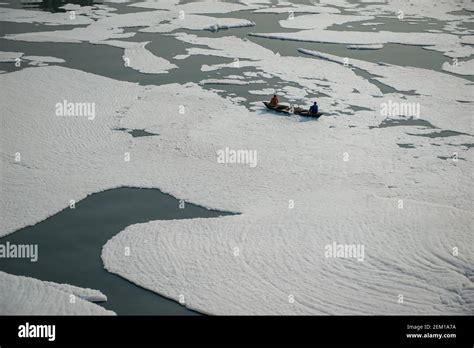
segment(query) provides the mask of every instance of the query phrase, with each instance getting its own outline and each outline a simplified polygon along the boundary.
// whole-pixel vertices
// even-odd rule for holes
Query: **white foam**
[[[123,59],[127,67],[140,71],[141,73],[154,74],[158,74],[167,73],[169,70],[177,68],[177,66],[162,58],[155,55],[146,48],[146,45],[150,42],[135,42],[125,41],[110,40],[106,41],[102,41],[99,43],[122,48],[124,49]]]
[[[65,284],[59,284],[41,281],[33,278],[11,275],[0,271],[0,291],[2,295],[0,301],[0,313],[3,315],[114,315],[115,313],[90,302],[92,300],[103,300],[107,298],[97,290],[85,289]]]
[[[50,63],[65,63],[65,60],[59,58],[47,56],[22,56],[21,59],[24,60],[28,61],[29,66],[30,65],[37,66],[46,66]]]
[[[4,184],[0,198],[2,235],[36,222],[67,207],[70,199],[79,200],[94,192],[118,186],[157,187],[180,198],[210,207],[238,212],[242,215],[222,218],[162,221],[133,225],[110,240],[102,250],[105,268],[143,287],[177,300],[182,295],[187,306],[207,313],[228,314],[467,314],[472,300],[472,283],[465,275],[474,257],[465,246],[472,244],[472,194],[466,189],[471,183],[472,153],[441,141],[441,147],[429,146],[430,138],[410,136],[404,127],[368,128],[381,122],[376,112],[361,111],[350,117],[323,117],[313,123],[277,116],[261,108],[254,113],[194,84],[143,87],[57,66],[48,66],[0,75],[0,82],[11,87],[2,93],[2,105],[16,105],[3,111],[5,135],[0,138],[2,148],[7,155],[1,158]],[[294,78],[304,85],[310,71],[326,70],[324,83],[346,94],[334,81],[343,78],[345,85],[359,87],[362,100],[372,102],[362,79],[337,63],[311,58],[269,56],[267,66],[306,69],[305,78]],[[81,118],[59,118],[53,114],[58,95],[69,100],[96,102],[97,116],[93,121]],[[363,243],[366,247],[365,262],[324,258],[324,245],[332,243]],[[225,148],[257,150],[259,164],[254,168],[244,165],[218,163],[216,151]],[[112,130],[118,127],[159,132],[160,137],[131,139],[128,134]],[[440,160],[437,155],[455,150],[466,160],[456,162]],[[397,142],[412,142],[415,149],[400,149]],[[237,51],[242,47],[237,40],[223,40]],[[130,247],[131,255],[124,258],[123,245]],[[397,304],[398,294],[404,294],[405,304]],[[21,152],[21,162],[14,162],[13,154]],[[452,256],[452,247],[460,247],[459,256]],[[124,161],[124,152],[130,152],[130,162]],[[398,209],[399,199],[404,200],[404,209]],[[294,200],[295,208],[289,210],[289,200]],[[252,50],[247,55],[261,54]]]
[[[443,63],[442,68],[443,70],[451,72],[456,74],[463,75],[467,75],[471,76],[474,75],[474,59],[470,59],[470,60],[458,62],[457,64],[447,62]]]
[[[46,63],[62,63],[66,62],[63,59],[49,56],[37,56],[29,55],[27,56],[22,56],[22,60],[23,59],[31,61]]]
[[[367,22],[365,23],[361,23],[362,26],[375,26],[382,25],[385,23],[381,22]]]
[[[300,100],[301,100],[306,97],[307,93],[304,89],[291,86],[286,86],[282,88],[282,91],[287,99],[291,101]]]
[[[179,29],[216,31],[226,29],[254,26],[256,24],[246,19],[226,18],[216,18],[204,15],[188,14],[182,20],[179,13],[174,11],[146,11],[142,12],[121,14],[115,14],[99,19],[86,27],[75,28],[71,30],[64,30],[24,33],[12,34],[7,34],[5,38],[11,40],[38,42],[63,42],[76,43],[84,41],[94,43],[100,43],[105,40],[127,38],[134,36],[134,32],[124,33],[124,28],[141,27],[138,31],[142,32],[161,33],[170,32]]]
[[[83,288],[68,284],[61,284],[53,282],[45,281],[44,283],[57,289],[73,295],[87,301],[92,302],[107,302],[107,297],[101,291],[93,289],[87,288]]]
[[[249,90],[248,93],[256,95],[271,95],[275,94],[275,89],[269,88],[264,88],[266,89],[256,90]]]
[[[248,85],[249,83],[248,81],[244,81],[236,79],[203,79],[205,80],[201,80],[200,83],[201,85],[212,84],[235,85]]]
[[[124,33],[122,29],[114,29],[101,27],[97,27],[92,24],[90,26],[82,28],[75,28],[71,30],[61,30],[53,31],[37,32],[14,34],[8,34],[3,38],[11,40],[34,42],[57,42],[72,43],[89,42],[93,43],[111,39],[119,39],[128,38],[134,36],[134,33]]]
[[[24,53],[20,52],[12,52],[0,51],[0,62],[15,62],[16,60],[17,59],[22,57]]]
[[[407,102],[419,103],[421,106],[421,113],[420,117],[441,128],[463,132],[470,131],[470,126],[472,121],[470,111],[471,107],[465,103],[460,102],[457,100],[466,101],[471,100],[474,90],[469,81],[431,70],[411,67],[405,67],[388,64],[377,64],[354,59],[349,59],[350,66],[356,67],[375,75],[374,79],[394,88],[399,91],[404,92],[414,91],[417,95],[402,96],[394,97],[386,94],[386,98],[391,98],[399,100],[403,99]],[[304,49],[300,49],[301,52],[336,63],[336,64],[343,65],[343,58],[328,54]],[[380,100],[381,104],[385,100]],[[456,114],[456,118],[451,116]]]
[[[370,44],[368,45],[349,45],[345,46],[349,49],[360,50],[377,50],[383,48],[383,45],[381,44]]]
[[[282,57],[274,54],[270,51],[246,40],[242,40],[235,37],[215,38],[199,38],[194,35],[181,34],[176,37],[184,42],[200,45],[206,45],[212,49],[198,48],[193,48],[186,50],[191,54],[215,55],[222,57],[240,57],[240,67],[252,66],[282,80],[295,82],[308,91],[315,94],[323,92],[332,98],[319,98],[325,110],[332,113],[351,112],[352,105],[371,109],[379,113],[381,104],[387,100],[381,100],[382,94],[378,88],[356,74],[349,68],[342,66],[345,58],[306,50],[301,51],[324,59],[325,60],[309,61],[301,57]],[[470,105],[456,101],[465,101],[471,99],[472,89],[468,81],[431,70],[412,67],[404,67],[386,64],[376,64],[358,60],[350,59],[349,64],[376,75],[375,79],[403,93],[399,95],[385,96],[394,100],[405,99],[411,102],[421,104],[422,118],[441,128],[464,132],[470,129]],[[225,65],[205,66],[203,70],[208,71],[230,66],[231,64]],[[445,97],[458,90],[452,99]],[[407,96],[410,91],[420,95]],[[358,89],[359,93],[354,92],[354,85]],[[453,113],[459,116],[455,118],[451,117]],[[425,83],[428,78],[432,83]]]
[[[5,22],[28,23],[40,23],[46,25],[84,25],[93,23],[97,19],[104,18],[110,15],[110,12],[115,11],[115,9],[105,6],[100,5],[92,6],[82,6],[69,4],[62,7],[68,12],[58,12],[54,13],[43,11],[37,11],[21,9],[5,8],[0,8],[0,21]],[[70,11],[74,11],[75,13],[74,17],[71,17]]]
[[[423,17],[432,18],[442,21],[451,20],[455,20],[461,18],[466,18],[468,16],[452,14],[451,12],[462,10],[468,2],[454,2],[450,0],[440,0],[436,2],[436,6],[433,6],[433,2],[430,0],[394,0],[389,2],[361,4],[355,10],[358,12],[363,12],[368,15],[387,16],[391,16],[395,19],[402,12],[404,21],[408,21],[414,19],[418,19]]]
[[[245,19],[231,18],[216,18],[208,16],[193,14],[189,14],[185,16],[185,19],[180,19],[178,14],[174,12],[169,13],[164,12],[160,14],[167,17],[165,24],[161,23],[156,25],[150,25],[139,30],[141,32],[159,33],[170,32],[178,29],[199,30],[208,30],[214,32],[235,28],[256,26],[254,22]]]

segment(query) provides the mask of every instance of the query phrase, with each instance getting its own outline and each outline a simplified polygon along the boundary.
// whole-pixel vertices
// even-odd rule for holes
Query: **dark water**
[[[449,130],[441,130],[443,131],[429,133],[425,134],[418,134],[406,133],[413,136],[426,137],[433,138],[437,138],[454,137],[460,135],[466,135],[470,136],[470,134],[460,132]]]
[[[401,143],[397,143],[397,145],[401,148],[406,148],[408,149],[415,148],[414,144],[410,143],[405,143],[407,144]]]
[[[159,134],[157,134],[148,132],[142,129],[134,129],[118,128],[117,131],[120,131],[125,132],[129,134],[133,137],[136,138],[136,137],[140,137],[155,136]]]
[[[369,128],[379,128],[394,127],[401,126],[418,127],[422,127],[426,129],[438,129],[429,122],[425,120],[411,117],[407,118],[401,119],[390,118],[387,118],[382,121],[378,127],[373,127],[369,126]]]
[[[108,297],[108,301],[100,305],[115,312],[120,315],[196,315],[197,313],[187,309],[176,302],[139,287],[120,277],[105,271],[101,257],[102,246],[112,237],[130,225],[155,220],[188,219],[193,218],[211,218],[230,214],[225,212],[213,211],[186,202],[184,210],[179,208],[179,200],[156,189],[119,188],[91,195],[77,204],[75,209],[68,208],[33,226],[24,228],[12,234],[0,239],[1,244],[8,242],[16,244],[37,244],[39,257],[37,262],[21,259],[0,259],[0,270],[11,274],[28,276],[43,280],[65,283],[100,290]]]
[[[1,0],[9,5],[7,6],[12,8],[35,9],[39,9],[53,13],[58,12],[65,12],[65,10],[59,7],[69,4],[74,4],[82,6],[91,6],[104,3],[102,1],[90,0]]]

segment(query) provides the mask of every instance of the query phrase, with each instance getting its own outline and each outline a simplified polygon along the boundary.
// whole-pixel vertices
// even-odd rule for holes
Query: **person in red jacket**
[[[270,103],[270,106],[274,107],[278,106],[279,102],[279,101],[276,95],[272,95],[274,96],[271,98],[269,105]]]

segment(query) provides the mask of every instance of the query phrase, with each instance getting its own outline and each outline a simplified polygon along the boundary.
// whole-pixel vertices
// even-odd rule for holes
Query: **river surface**
[[[105,271],[100,255],[103,245],[112,237],[130,225],[156,220],[203,218],[214,218],[228,213],[210,210],[187,203],[184,209],[180,209],[178,199],[154,189],[118,188],[94,194],[77,203],[75,209],[67,208],[53,216],[33,226],[27,227],[0,239],[0,243],[37,244],[39,248],[39,260],[34,263],[26,260],[8,259],[0,261],[0,270],[13,274],[101,290],[109,299],[100,305],[121,315],[196,315],[196,313],[171,300],[137,286],[118,276]],[[200,55],[192,56],[183,60],[175,60],[174,56],[186,54],[186,49],[193,47],[167,34],[137,32],[135,36],[124,40],[140,42],[149,41],[146,49],[180,67],[170,70],[168,74],[144,74],[124,66],[122,49],[105,45],[96,45],[88,43],[50,43],[13,41],[0,38],[1,51],[22,52],[26,55],[49,56],[65,59],[65,63],[51,63],[123,81],[135,82],[144,85],[158,85],[173,83],[199,82],[204,79],[214,79],[236,74],[235,69],[228,68],[217,71],[201,71],[201,65],[231,63],[233,59]],[[382,62],[442,71],[441,65],[449,59],[439,52],[426,50],[421,47],[395,44],[387,44],[380,50],[355,50],[339,44],[297,42],[285,40],[271,40],[247,35],[251,33],[282,32],[293,32],[298,30],[282,28],[277,21],[287,18],[287,14],[260,14],[247,11],[211,15],[211,16],[242,18],[255,22],[257,26],[224,30],[216,32],[180,30],[174,32],[187,32],[203,37],[219,37],[230,35],[245,38],[282,55],[291,56],[305,56],[297,50],[301,48],[372,62]],[[378,22],[377,30],[396,31],[422,31],[428,29],[442,30],[442,23],[434,20],[416,22],[409,26],[393,18],[382,17],[371,20],[332,26],[327,29],[347,31],[373,31],[373,26],[361,25],[365,22]],[[227,85],[204,85],[203,88],[215,90],[224,97],[245,97],[240,103],[249,106],[268,97],[252,94],[247,91],[298,85],[273,77],[251,86]],[[38,24],[0,22],[0,35],[56,30],[70,30],[73,26],[54,26]],[[117,8],[117,13],[143,12],[149,9],[130,7],[128,3],[105,3],[111,7]],[[383,93],[399,92],[371,78],[367,72],[356,71],[378,86]],[[29,66],[24,62],[19,68],[10,62],[2,62],[0,66],[0,71],[10,72]],[[160,136],[141,130],[117,129],[129,133],[132,137],[147,136]],[[3,0],[5,7],[22,8],[18,1]],[[252,67],[247,67],[239,70],[239,74],[258,71]],[[401,125],[387,122],[380,127]],[[413,144],[397,144],[401,147],[411,148]],[[306,98],[318,97],[318,94],[309,94]],[[50,7],[43,10],[55,11],[59,9]],[[465,76],[468,80],[473,81],[472,76]],[[34,6],[27,6],[32,9],[41,10]],[[352,14],[342,10],[342,14]],[[129,27],[126,31],[137,29]]]
[[[100,305],[121,315],[195,315],[196,313],[173,301],[137,286],[121,277],[105,271],[101,257],[102,246],[111,238],[130,225],[155,220],[188,219],[193,218],[210,218],[228,214],[224,212],[213,211],[188,203],[181,210],[179,200],[156,189],[118,188],[94,194],[77,203],[74,209],[67,208],[53,216],[35,225],[21,229],[12,234],[0,239],[0,244],[38,244],[38,261],[32,262],[28,259],[1,259],[0,270],[13,274],[29,276],[38,279],[70,284],[86,288],[98,289],[106,295],[108,300]]]

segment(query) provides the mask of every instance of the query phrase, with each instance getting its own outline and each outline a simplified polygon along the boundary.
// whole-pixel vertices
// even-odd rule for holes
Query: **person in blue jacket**
[[[310,107],[309,111],[310,113],[314,113],[314,114],[318,113],[318,107],[317,102],[313,102],[315,103]]]

